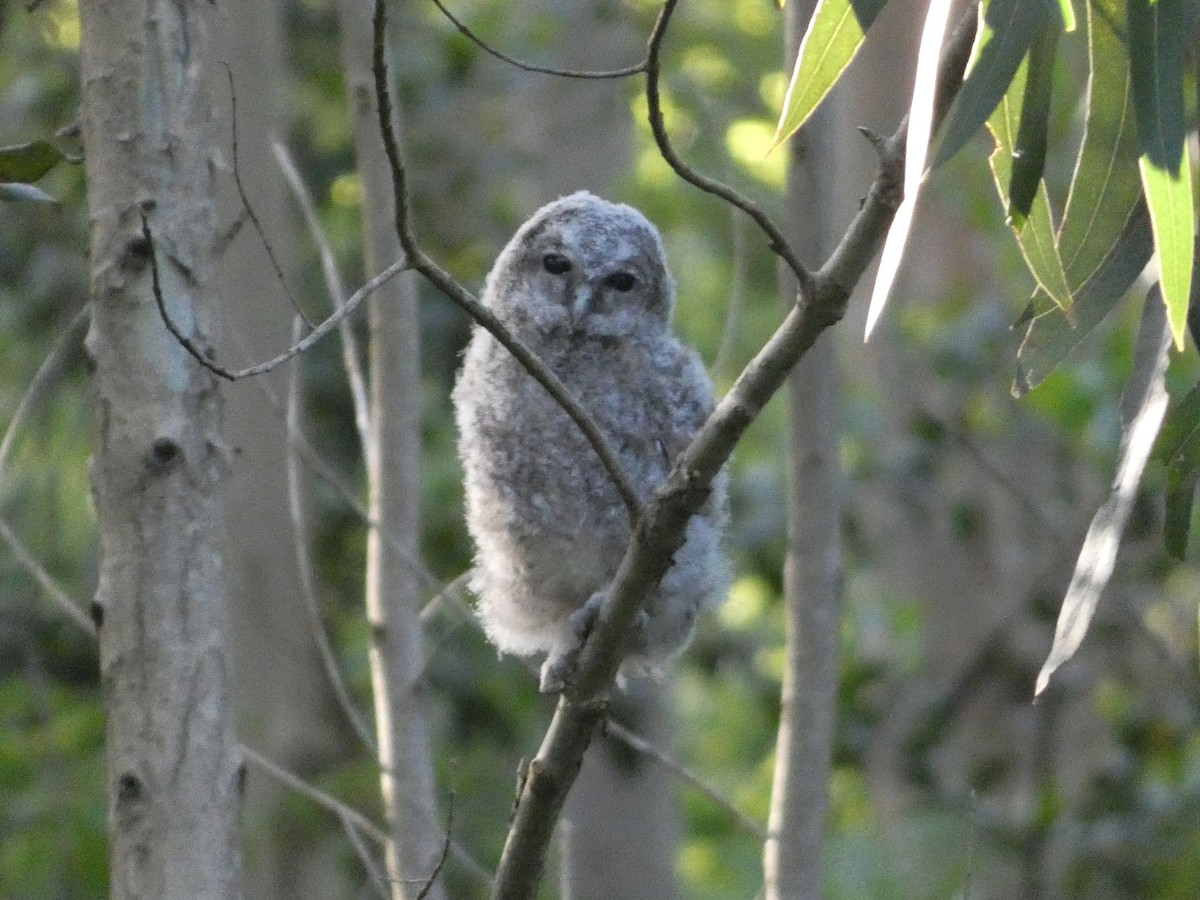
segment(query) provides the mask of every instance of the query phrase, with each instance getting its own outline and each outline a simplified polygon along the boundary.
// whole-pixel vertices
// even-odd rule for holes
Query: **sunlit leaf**
[[[1054,223],[1044,182],[1040,182],[1032,200],[1029,215],[1023,226],[1013,231],[1028,268],[1038,284],[1057,305],[1064,309],[1071,308],[1072,297],[1057,249]],[[995,183],[1002,201],[1007,205],[1013,165],[1013,151],[1016,144],[1027,79],[1027,62],[1019,67],[1007,92],[987,123],[997,145],[989,160]]]
[[[1184,70],[1187,41],[1184,0],[1130,0],[1128,7],[1129,45],[1137,50],[1131,56],[1133,99],[1142,151],[1139,166],[1143,188],[1150,211],[1159,264],[1162,292],[1176,346],[1183,347],[1194,247],[1195,222],[1190,168],[1185,147],[1186,127],[1184,112]]]
[[[1035,696],[1042,693],[1054,671],[1073,656],[1086,634],[1101,595],[1113,572],[1120,543],[1145,466],[1148,461],[1166,411],[1168,397],[1165,384],[1170,332],[1157,289],[1152,289],[1145,305],[1132,369],[1122,402],[1125,426],[1120,449],[1118,469],[1109,495],[1094,516],[1080,552],[1072,579],[1061,608],[1051,651],[1037,678]]]
[[[952,5],[951,0],[931,0],[919,47],[906,145],[904,198],[893,220],[882,251],[876,280],[868,309],[864,339],[869,337],[885,305],[896,277],[910,230],[920,186],[924,175],[933,122],[938,69],[946,28]]]
[[[1071,0],[1057,0],[1063,29],[1067,33],[1073,32],[1076,27],[1076,18]]]
[[[1154,250],[1148,214],[1144,203],[1138,202],[1116,242],[1092,275],[1074,294],[1075,301],[1069,318],[1040,287],[1032,299],[1024,321],[1028,322],[1026,334],[1017,355],[1017,373],[1012,388],[1013,395],[1019,397],[1038,386],[1071,351],[1110,313],[1148,263]]]
[[[1069,288],[1074,292],[1093,274],[1118,239],[1141,196],[1141,185],[1134,172],[1139,150],[1132,101],[1130,68],[1127,50],[1113,23],[1119,20],[1119,0],[1094,0],[1086,6],[1089,43],[1089,76],[1085,130],[1057,238]]]
[[[33,185],[18,183],[0,183],[0,201],[48,204],[55,204],[59,202],[56,198],[37,187]]]
[[[1033,40],[1049,18],[1045,0],[991,0],[986,5],[980,34],[977,41],[977,52],[942,132],[941,142],[933,162],[935,168],[946,162],[959,152],[987,120],[1004,96]]]
[[[1008,191],[1008,215],[1016,229],[1021,229],[1029,216],[1034,199],[1042,185],[1042,175],[1046,156],[1048,120],[1053,81],[1053,68],[1059,33],[1059,24],[1047,22],[1035,36],[1029,51],[1024,99],[1022,104],[1016,140],[1012,150],[1012,165]]]
[[[66,158],[60,151],[47,141],[39,140],[28,143],[0,148],[0,182],[20,183],[27,184],[37,181],[55,166]]]
[[[857,53],[867,30],[887,0],[819,0],[801,43],[774,140],[774,147],[791,137],[804,123],[828,93]]]

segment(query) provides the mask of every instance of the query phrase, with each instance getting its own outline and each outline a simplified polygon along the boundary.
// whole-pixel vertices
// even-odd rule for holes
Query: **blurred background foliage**
[[[1152,472],[1097,627],[1049,697],[1032,707],[1032,687],[1081,536],[1112,475],[1119,436],[1119,403],[1141,303],[1127,301],[1065,366],[1018,404],[1007,392],[1017,340],[1009,327],[1033,287],[1003,224],[980,141],[930,182],[907,267],[881,335],[859,347],[861,308],[843,328],[842,448],[847,500],[842,675],[828,852],[830,898],[932,898],[970,896],[1190,898],[1200,896],[1200,702],[1195,623],[1200,590],[1195,562],[1168,565],[1159,536],[1162,512]],[[87,223],[81,167],[63,165],[40,183],[59,205],[4,204],[0,244],[0,414],[7,421],[56,341],[71,347],[31,407],[0,482],[0,515],[68,592],[85,605],[94,587],[96,547],[86,474],[91,425],[80,327],[69,327],[87,297]],[[47,599],[16,556],[0,552],[0,898],[102,896],[106,884],[103,728],[94,644]],[[750,430],[734,458],[732,548],[738,575],[731,596],[672,675],[677,755],[760,822],[768,809],[782,667],[783,405],[776,401]],[[398,8],[396,68],[421,241],[462,282],[477,290],[495,253],[527,213],[538,160],[512,126],[511,104],[531,78],[484,55],[426,2]],[[766,155],[784,92],[782,18],[772,0],[688,0],[670,37],[666,62],[666,121],[682,155],[782,216],[785,155]],[[657,155],[646,127],[639,79],[610,83],[634,118],[631,162],[612,193],[644,210],[662,229],[679,286],[678,328],[712,365],[723,390],[783,315],[772,254],[724,204],[682,185]],[[503,659],[453,610],[434,617],[428,637],[439,785],[453,803],[456,839],[490,863],[502,847],[518,760],[532,752],[553,708],[518,661]],[[288,145],[298,160],[345,273],[360,279],[359,201],[332,0],[300,0],[286,5]],[[46,138],[75,153],[79,20],[70,0],[0,6],[0,146]],[[425,560],[436,577],[452,580],[469,565],[448,392],[468,326],[456,310],[423,286]],[[324,610],[353,690],[365,702],[369,681],[361,592],[365,530],[336,492],[314,478],[312,502]],[[684,830],[675,865],[685,897],[753,897],[761,884],[760,844],[703,794],[681,787]],[[362,478],[338,348],[330,340],[304,358],[310,435],[324,457],[353,485]],[[454,11],[497,45],[521,57],[550,62],[570,35],[553,5],[458,0]],[[991,566],[1008,553],[1010,565],[1041,567],[1010,608],[980,580],[906,576],[904,566]],[[376,772],[364,753],[351,750],[312,780],[377,817]],[[852,174],[831,218],[844,224],[869,181],[872,153],[843,116],[836,135]],[[855,63],[886,112],[869,126],[889,132],[901,115],[910,74]],[[310,311],[325,309],[315,248],[306,237],[296,245],[296,288]],[[285,809],[288,830],[339,834],[332,815],[295,796]],[[658,7],[650,0],[609,3],[629,23],[631,63]],[[336,853],[348,897],[366,881],[348,844]],[[1184,387],[1196,380],[1195,348],[1173,358],[1171,378]],[[478,884],[451,865],[447,872],[452,897],[480,896]],[[277,822],[247,812],[247,854]],[[887,11],[910,54],[915,38],[898,3]],[[929,533],[941,536],[927,558],[897,559]],[[1060,103],[1056,128],[1078,130],[1078,110]],[[1048,169],[1052,191],[1063,188],[1070,164]],[[1028,563],[1032,544],[1058,562]],[[735,327],[726,328],[731,297],[737,296]]]

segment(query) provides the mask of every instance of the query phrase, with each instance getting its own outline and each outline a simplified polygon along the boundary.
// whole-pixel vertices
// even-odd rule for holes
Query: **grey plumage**
[[[713,407],[712,385],[698,357],[670,332],[675,290],[658,232],[639,211],[580,191],[542,207],[517,232],[496,261],[484,288],[483,302],[562,379],[602,430],[642,499],[648,499]],[[590,445],[553,399],[489,333],[475,326],[453,394],[466,482],[467,526],[478,548],[471,586],[479,598],[479,616],[499,650],[524,655],[548,652],[542,689],[558,689],[623,555],[630,531],[625,507]],[[720,543],[725,514],[725,477],[721,475],[704,510],[691,521],[684,544],[647,610],[622,671],[656,669],[690,642],[698,611],[724,598],[729,570]]]

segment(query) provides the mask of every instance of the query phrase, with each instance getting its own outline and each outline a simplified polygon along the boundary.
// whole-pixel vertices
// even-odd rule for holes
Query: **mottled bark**
[[[177,322],[201,345],[212,346],[215,327],[213,153],[207,71],[209,3],[120,0],[83,0],[81,12],[82,123],[87,165],[93,315],[87,345],[92,364],[97,428],[91,474],[100,535],[100,578],[92,613],[98,627],[106,727],[111,897],[233,900],[242,894],[238,818],[242,772],[230,717],[230,652],[222,567],[222,519],[219,489],[226,467],[219,394],[211,374],[198,366],[162,325],[152,290],[151,249],[143,235],[142,214],[153,232],[163,300]]]

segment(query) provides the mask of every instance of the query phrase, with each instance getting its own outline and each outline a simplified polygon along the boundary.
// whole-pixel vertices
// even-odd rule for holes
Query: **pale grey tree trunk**
[[[385,284],[369,301],[370,430],[366,452],[370,517],[377,525],[368,536],[366,585],[368,617],[372,631],[371,666],[382,791],[392,839],[387,850],[387,869],[394,899],[415,897],[434,868],[443,842],[437,824],[431,733],[426,708],[423,641],[419,618],[420,582],[415,564],[420,552],[421,383],[419,306],[415,282],[410,273]],[[371,3],[364,0],[339,0],[339,15],[358,170],[363,188],[364,267],[370,277],[402,256],[394,226],[391,177],[379,129],[372,74]],[[439,880],[426,896],[438,900],[446,896]]]
[[[787,522],[788,547],[784,573],[787,646],[768,838],[763,856],[767,900],[814,899],[823,896],[823,851],[836,712],[841,578],[841,474],[838,457],[836,329],[826,330],[795,368],[788,381]],[[808,264],[818,266],[831,249],[833,193],[835,180],[834,117],[827,102],[792,141],[787,187],[788,234]],[[814,3],[794,1],[786,9],[786,58],[790,69]],[[793,277],[784,277],[784,301],[794,302],[797,286]]]
[[[163,327],[152,291],[150,251],[141,231],[143,211],[153,231],[165,305],[182,330],[205,348],[215,340],[213,149],[207,72],[211,5],[204,2],[83,0],[81,13],[82,126],[87,164],[93,315],[87,345],[93,367],[97,430],[91,475],[100,536],[100,578],[92,614],[98,623],[102,684],[107,715],[106,739],[112,897],[232,900],[241,896],[239,812],[242,772],[230,711],[230,653],[223,581],[220,487],[227,464],[221,428],[221,398],[214,381]]]
[[[229,441],[234,450],[226,501],[228,524],[226,548],[233,630],[236,709],[240,735],[250,745],[291,771],[306,776],[317,773],[346,749],[342,721],[319,658],[296,567],[295,539],[287,488],[287,430],[280,403],[286,389],[282,370],[231,385],[225,393]],[[283,182],[270,150],[271,140],[286,130],[283,8],[279,0],[262,0],[236,7],[218,6],[215,35],[216,58],[228,65],[236,93],[239,174],[274,255],[293,284],[295,230],[289,217]],[[253,771],[247,787],[246,894],[254,900],[302,900],[331,897],[342,890],[336,857],[342,838],[287,821],[289,790]],[[269,358],[290,342],[293,310],[263,242],[248,219],[221,258],[221,287],[230,334],[228,353],[241,365]],[[226,69],[218,65],[212,73],[223,160],[232,167],[232,103]],[[247,215],[230,172],[223,172],[219,187],[219,204],[223,226]]]

